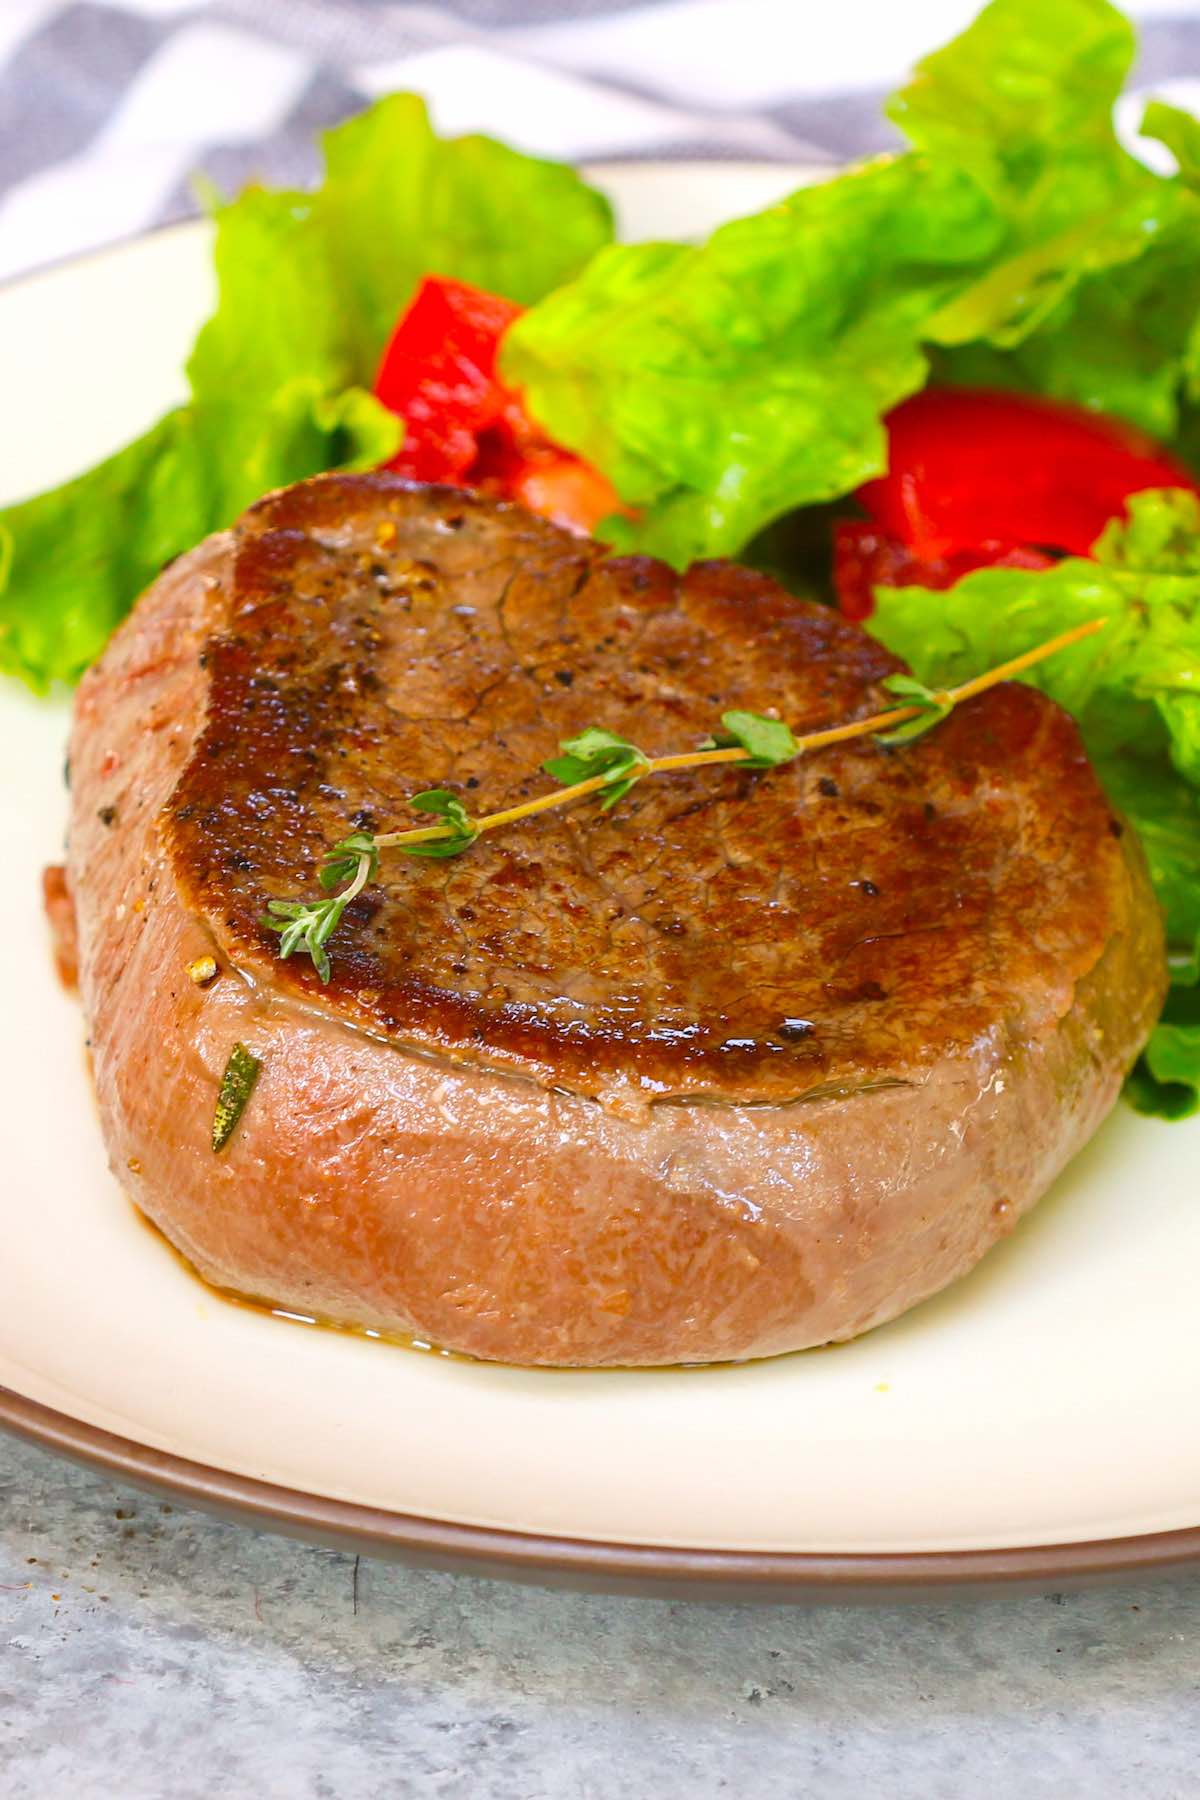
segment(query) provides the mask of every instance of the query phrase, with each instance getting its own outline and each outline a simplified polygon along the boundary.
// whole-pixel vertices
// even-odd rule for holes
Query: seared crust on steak
[[[604,724],[656,753],[693,744],[727,707],[773,708],[799,728],[876,711],[893,660],[855,627],[740,568],[705,564],[682,578],[647,560],[613,558],[514,508],[381,475],[326,477],[272,497],[160,577],[80,689],[72,748],[71,886],[101,1115],[114,1167],[140,1206],[216,1285],[300,1311],[516,1362],[638,1364],[755,1356],[846,1337],[891,1317],[964,1271],[1028,1208],[1105,1115],[1158,1010],[1165,979],[1161,925],[1137,843],[1108,807],[1069,718],[1032,688],[1007,685],[977,698],[908,749],[857,741],[766,774],[696,771],[644,781],[610,815],[586,806],[513,827],[445,863],[389,856],[330,944],[334,979],[324,988],[305,959],[281,963],[260,921],[266,898],[315,894],[320,852],[355,823],[402,828],[413,791],[447,784],[478,812],[551,786],[537,766],[573,730]],[[235,1040],[264,1061],[252,1102],[222,1156],[208,1142],[219,1077]],[[200,988],[186,971],[201,954],[217,957],[218,980]]]
[[[325,992],[306,958],[279,965],[276,938],[261,924],[265,900],[314,893],[321,851],[362,820],[385,831],[416,823],[405,798],[433,785],[453,788],[471,811],[496,809],[554,788],[539,766],[563,738],[594,724],[628,735],[651,755],[696,747],[726,708],[774,709],[799,731],[867,715],[891,703],[877,683],[901,665],[861,630],[734,564],[702,564],[681,577],[652,560],[616,558],[517,509],[373,475],[303,485],[264,501],[242,523],[207,658],[208,718],[165,816],[175,878],[192,909],[214,921],[236,961],[283,988],[395,1040],[594,1095],[632,1084],[653,1097],[701,1096],[761,1104],[910,1080],[999,1025],[1017,1041],[1053,1026],[1119,924],[1129,887],[1116,825],[1069,718],[1029,687],[1009,685],[966,703],[943,728],[900,752],[857,740],[767,774],[703,769],[645,782],[609,813],[592,804],[491,835],[453,862],[386,856],[377,881],[348,911],[332,945],[333,977]]]

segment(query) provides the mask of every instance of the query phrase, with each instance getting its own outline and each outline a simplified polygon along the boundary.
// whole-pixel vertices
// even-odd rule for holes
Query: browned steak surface
[[[1063,1016],[1128,908],[1128,876],[1119,832],[1069,718],[1029,687],[1006,685],[961,706],[945,725],[903,750],[860,739],[767,773],[692,771],[645,780],[610,813],[589,803],[487,836],[463,856],[443,862],[385,854],[375,883],[349,908],[334,940],[329,988],[300,956],[282,964],[262,919],[266,899],[316,895],[321,851],[357,824],[384,831],[416,823],[406,797],[439,784],[481,813],[553,788],[539,764],[586,725],[609,727],[654,755],[694,747],[730,706],[777,713],[799,731],[866,715],[890,703],[877,684],[898,664],[858,628],[743,568],[711,563],[680,576],[652,560],[614,557],[510,507],[378,474],[325,479],[269,498],[242,520],[215,599],[217,626],[204,651],[209,715],[165,812],[168,846],[181,894],[245,969],[385,1037],[487,1067],[508,1066],[585,1095],[634,1086],[646,1094],[768,1103],[921,1079],[933,1065],[994,1033],[1013,1041],[1039,1036]]]

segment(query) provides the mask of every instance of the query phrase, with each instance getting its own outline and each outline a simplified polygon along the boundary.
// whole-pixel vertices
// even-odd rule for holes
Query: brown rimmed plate
[[[0,1313],[0,1424],[131,1479],[270,1527],[354,1549],[526,1577],[701,1594],[850,1598],[1013,1580],[1037,1586],[1180,1563],[1200,1555],[1200,1442],[1189,1426],[1200,1381],[1200,1328],[1193,1281],[1200,1254],[1200,1121],[1170,1128],[1120,1110],[1029,1221],[966,1281],[892,1326],[846,1348],[739,1368],[566,1374],[487,1367],[305,1326],[227,1304],[198,1285],[136,1218],[105,1166],[83,1062],[78,1007],[54,984],[38,902],[38,870],[57,853],[64,813],[60,771],[66,706],[0,688],[0,927],[7,952],[0,1071],[7,1127],[0,1207],[5,1297]],[[185,226],[49,272],[0,292],[0,388],[6,402],[0,493],[6,499],[67,476],[145,425],[180,393],[180,362],[211,297],[204,226]],[[802,178],[803,171],[689,164],[603,172],[632,231],[676,235],[761,204]]]
[[[1001,1590],[1007,1594],[1166,1574],[1200,1560],[1200,1529],[1062,1546],[1034,1546],[1010,1550],[881,1554],[745,1553],[606,1543],[465,1526],[311,1496],[191,1463],[101,1431],[6,1391],[0,1391],[0,1425],[26,1439],[152,1491],[172,1496],[240,1523],[344,1551],[491,1578],[603,1591],[711,1601],[877,1601],[922,1598],[946,1588],[961,1596]]]

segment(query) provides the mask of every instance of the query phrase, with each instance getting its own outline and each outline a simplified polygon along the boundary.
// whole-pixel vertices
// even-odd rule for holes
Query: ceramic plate
[[[2,1267],[0,1420],[68,1451],[199,1500],[329,1541],[542,1576],[807,1592],[1012,1576],[1038,1581],[1200,1555],[1200,1435],[1193,1426],[1200,1381],[1200,1121],[1168,1127],[1120,1109],[1034,1214],[967,1279],[893,1325],[839,1349],[708,1371],[559,1373],[477,1365],[294,1323],[226,1303],[199,1285],[136,1215],[107,1169],[87,1077],[79,1009],[54,978],[39,903],[39,869],[61,851],[65,706],[0,682],[0,931],[4,948]],[[206,226],[188,225],[44,274],[0,293],[0,499],[62,480],[146,425],[181,393],[181,359],[212,298]],[[629,234],[681,235],[765,203],[800,179],[796,170],[692,165],[604,171]]]

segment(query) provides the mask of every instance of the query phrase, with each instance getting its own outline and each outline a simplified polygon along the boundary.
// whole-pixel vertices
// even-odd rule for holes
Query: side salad
[[[609,205],[574,172],[481,138],[438,139],[417,97],[393,95],[324,137],[325,178],[312,194],[254,187],[230,201],[209,191],[220,299],[188,362],[189,399],[132,444],[64,486],[0,512],[0,668],[38,687],[76,679],[159,568],[269,489],[332,467],[394,466],[418,478],[485,487],[615,544],[674,562],[738,554],[844,606],[938,689],[1101,615],[1108,628],[1027,674],[1075,713],[1106,787],[1140,833],[1168,922],[1174,986],[1128,1094],[1138,1108],[1172,1118],[1200,1108],[1200,121],[1158,100],[1141,121],[1155,168],[1122,145],[1112,119],[1136,49],[1131,25],[1108,0],[993,0],[959,39],[927,58],[887,108],[910,148],[850,169],[695,243],[615,244]]]

